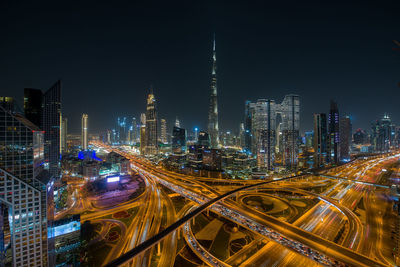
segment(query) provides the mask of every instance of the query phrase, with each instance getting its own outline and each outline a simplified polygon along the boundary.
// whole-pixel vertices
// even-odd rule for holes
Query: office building
[[[13,97],[0,97],[0,106],[4,108],[6,110],[11,112],[15,112],[16,110],[16,104]]]
[[[145,155],[146,139],[146,117],[145,113],[142,113],[140,119],[141,117],[141,123],[139,131],[140,145],[140,153],[141,155]]]
[[[187,138],[185,129],[174,126],[173,128],[172,137],[172,153],[176,155],[182,154],[186,153],[186,138]]]
[[[350,161],[350,151],[352,139],[352,129],[351,120],[349,116],[345,116],[341,118],[340,117],[339,128],[339,138],[340,136],[339,143],[339,147],[340,161],[342,162],[346,162]]]
[[[68,126],[68,121],[66,117],[62,117],[61,130],[61,154],[67,152],[68,152],[67,142]]]
[[[217,69],[215,40],[215,36],[214,35],[213,48],[213,59],[212,68],[211,87],[211,91],[209,107],[208,118],[208,134],[210,135],[211,147],[214,148],[218,148],[219,146],[219,134],[218,117],[218,113],[217,90]]]
[[[253,117],[252,126],[254,139],[256,140],[256,149],[252,150],[256,152],[257,158],[258,168],[264,170],[272,170],[274,161],[275,153],[275,141],[276,119],[276,106],[275,101],[271,100],[259,99],[255,104],[255,109]]]
[[[203,149],[202,154],[202,165],[205,170],[212,171],[221,171],[222,169],[222,155],[221,150],[217,149]]]
[[[88,115],[86,114],[82,114],[81,123],[81,149],[83,150],[87,150],[88,148]]]
[[[43,102],[42,125],[42,130],[44,131],[45,151],[45,155],[46,161],[48,158],[48,168],[51,175],[59,179],[60,173],[60,145],[61,131],[60,133],[61,125],[61,81],[57,81],[53,86],[44,93]]]
[[[314,168],[322,167],[325,163],[327,155],[327,127],[326,114],[322,113],[318,113],[320,114],[314,114],[314,135],[313,139],[314,147]]]
[[[254,112],[254,105],[255,104],[250,101],[246,101],[245,104],[245,114],[244,125],[245,129],[244,134],[244,146],[243,150],[248,153],[252,153],[253,142],[252,137],[252,131],[253,133],[252,124]]]
[[[10,227],[12,262],[12,266],[47,266],[48,260],[48,242],[47,237],[48,222],[52,218],[48,218],[47,211],[53,212],[52,203],[47,201],[47,192],[53,193],[51,189],[46,187],[49,180],[48,172],[43,169],[44,157],[44,133],[38,127],[21,115],[17,113],[13,114],[0,106],[0,202],[3,210],[7,209],[8,213],[8,217],[0,216],[3,220],[7,220]],[[5,240],[4,236],[0,239]],[[4,235],[3,231],[0,235]]]
[[[390,118],[386,113],[382,118],[372,123],[371,140],[371,145],[372,145],[375,152],[389,152],[392,147],[394,143],[395,137],[395,127],[392,123]]]
[[[282,121],[281,129],[282,135],[282,153],[281,151],[283,165],[288,169],[294,169],[297,167],[298,147],[299,141],[300,119],[300,100],[298,95],[291,94],[285,96],[283,101],[280,106],[280,110]]]
[[[357,131],[353,134],[353,140],[354,144],[358,144],[356,145],[362,144],[366,144],[368,141],[368,137],[367,133],[363,130],[359,128],[359,129],[355,130]]]
[[[175,124],[174,123],[175,127],[181,128],[179,127],[181,127],[180,123],[180,119],[179,121],[178,117],[176,117]]]
[[[313,142],[314,135],[314,131],[309,131],[305,132],[305,137],[304,135],[305,140],[304,145],[305,143],[306,148],[312,148],[314,145],[314,140]]]
[[[160,139],[161,143],[166,144],[168,143],[167,138],[167,124],[165,119],[161,119],[161,135]]]
[[[146,136],[145,142],[145,154],[148,156],[153,156],[158,154],[158,129],[156,100],[153,93],[151,92],[148,96],[147,100],[146,119],[146,128],[145,132]]]
[[[330,108],[328,120],[328,158],[329,162],[333,164],[337,164],[339,161],[339,139],[340,141],[339,132],[339,113],[337,105],[337,103],[332,100],[330,102]]]
[[[24,114],[26,118],[34,124],[39,127],[41,127],[42,114],[43,94],[41,90],[39,89],[25,88],[24,91]]]
[[[200,131],[198,137],[198,141],[197,143],[198,145],[203,147],[208,148],[210,147],[210,138],[208,133],[204,131]]]

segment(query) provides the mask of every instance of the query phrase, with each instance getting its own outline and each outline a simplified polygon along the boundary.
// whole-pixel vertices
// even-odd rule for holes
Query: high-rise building
[[[239,129],[239,146],[243,149],[245,146],[245,129],[243,121],[241,124],[240,122]]]
[[[395,134],[395,127],[392,123],[390,118],[386,113],[383,118],[372,123],[371,142],[375,152],[388,152],[394,144]]]
[[[10,248],[12,253],[12,266],[47,266],[48,260],[48,236],[47,232],[49,219],[47,212],[53,211],[51,202],[47,202],[47,191],[52,192],[51,187],[46,187],[49,177],[48,172],[43,169],[44,157],[44,141],[43,132],[38,127],[18,113],[14,114],[0,106],[0,205],[2,205],[2,210],[7,210],[8,216],[0,216],[4,220],[8,220],[10,238],[11,242]],[[0,239],[4,240],[4,232],[2,230]],[[5,262],[0,262],[1,266]]]
[[[307,148],[312,148],[314,145],[314,140],[313,142],[314,135],[314,131],[308,131],[306,132],[305,133],[305,141],[304,143]]]
[[[83,150],[87,150],[88,148],[88,115],[86,114],[82,114],[81,123],[81,149]]]
[[[300,101],[298,95],[286,95],[281,104],[276,104],[274,100],[269,100],[261,99],[254,103],[246,100],[245,107],[244,144],[244,151],[251,152],[259,157],[258,163],[260,168],[266,168],[271,170],[275,159],[275,152],[279,153],[282,160],[282,165],[289,169],[295,169],[297,164],[299,137],[300,119]]]
[[[258,168],[272,170],[274,161],[275,153],[275,141],[276,119],[276,108],[275,101],[271,100],[260,99],[255,103],[255,107],[254,118],[252,123],[253,131],[253,136],[255,137],[256,143],[257,158]]]
[[[43,103],[42,124],[42,130],[44,130],[45,150],[45,158],[48,159],[48,167],[50,174],[59,179],[60,173],[60,145],[61,131],[60,133],[61,125],[61,81],[57,81],[53,86],[44,93]]]
[[[175,154],[183,154],[185,153],[187,149],[186,144],[186,138],[187,138],[185,129],[174,126],[173,128],[172,137],[172,153]]]
[[[41,124],[42,116],[42,110],[43,94],[41,90],[39,89],[25,88],[24,91],[24,111],[25,117],[38,127],[41,127],[42,123]]]
[[[16,104],[13,97],[0,97],[0,106],[4,108],[5,110],[9,111],[14,112],[16,107]]]
[[[282,133],[282,162],[285,167],[289,169],[294,169],[297,167],[298,147],[299,140],[300,120],[300,100],[298,95],[289,94],[285,96],[283,102],[281,103],[280,110],[282,121],[281,129]]]
[[[318,113],[320,114],[314,114],[314,139],[313,137],[314,145],[314,167],[322,167],[325,162],[327,155],[327,127],[326,114],[322,113]]]
[[[117,120],[117,137],[118,141],[117,142],[121,144],[126,144],[129,139],[128,133],[128,129],[127,124],[126,117],[121,117],[123,118],[118,117]]]
[[[147,100],[146,119],[146,139],[145,154],[149,156],[156,155],[158,154],[158,132],[157,117],[157,113],[156,100],[153,93],[151,92],[148,96]]]
[[[179,127],[181,127],[180,124],[180,119],[179,121],[178,117],[176,117],[175,124],[174,123],[175,127],[181,128]]]
[[[339,145],[340,161],[345,162],[351,161],[350,160],[350,150],[352,138],[352,129],[351,120],[349,116],[345,116],[341,118],[340,117],[339,127],[340,131],[339,136],[340,136],[340,140]]]
[[[135,144],[138,140],[138,127],[137,122],[135,117],[133,117],[132,122],[131,133],[131,137],[130,137],[132,145],[133,144]]]
[[[167,140],[167,124],[165,119],[161,119],[161,136],[160,140],[163,144],[167,144],[168,143]]]
[[[359,128],[359,130],[358,128],[354,134],[353,133],[353,138],[354,144],[363,144],[367,143],[368,139],[367,133],[363,130]]]
[[[211,143],[211,147],[214,148],[218,148],[219,144],[219,137],[218,114],[217,91],[217,69],[215,40],[215,36],[214,35],[213,46],[213,62],[212,66],[211,87],[211,91],[209,108],[208,117],[208,132],[210,136]]]
[[[330,163],[338,164],[339,160],[339,113],[337,103],[331,99],[330,104],[330,108],[328,122],[328,135],[329,133],[328,142],[328,159]]]
[[[251,101],[246,101],[245,104],[245,114],[244,125],[245,129],[244,134],[244,146],[243,150],[248,153],[254,152],[252,151],[253,143],[252,138],[252,134],[253,128],[252,130],[252,125],[254,110],[254,103],[251,103]]]
[[[197,143],[198,145],[203,147],[208,148],[210,147],[210,138],[208,133],[204,131],[200,131],[198,137],[198,141]]]
[[[63,153],[67,152],[68,148],[67,147],[67,143],[68,125],[68,121],[66,117],[62,117],[61,130],[61,153]]]
[[[140,134],[140,153],[141,155],[145,155],[146,141],[146,117],[145,113],[142,113],[140,119],[141,117]]]

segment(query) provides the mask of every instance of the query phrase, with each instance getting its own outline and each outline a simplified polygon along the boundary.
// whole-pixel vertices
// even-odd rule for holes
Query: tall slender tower
[[[81,146],[82,150],[87,150],[88,148],[88,116],[87,114],[83,114],[82,116],[81,125]]]
[[[152,91],[148,96],[147,100],[146,119],[146,124],[145,122],[146,128],[145,133],[146,137],[145,140],[146,144],[145,149],[145,154],[149,156],[152,156],[157,155],[158,151],[158,144],[157,140],[158,138],[157,115],[156,100]]]
[[[218,118],[218,114],[217,91],[217,77],[216,70],[217,72],[216,53],[216,49],[215,36],[214,34],[213,47],[213,62],[212,69],[211,90],[210,101],[208,117],[208,130],[210,137],[211,143],[211,147],[216,149],[219,145],[219,137]]]
[[[330,104],[330,110],[328,120],[329,143],[328,150],[329,148],[328,157],[330,162],[333,163],[337,164],[339,161],[339,113],[337,103],[331,99]]]
[[[42,121],[42,125],[41,129],[44,131],[44,135],[45,149],[44,151],[46,160],[48,160],[48,169],[51,175],[58,178],[60,177],[60,143],[61,131],[60,133],[61,125],[61,81],[59,80],[49,89],[44,93],[43,100]]]

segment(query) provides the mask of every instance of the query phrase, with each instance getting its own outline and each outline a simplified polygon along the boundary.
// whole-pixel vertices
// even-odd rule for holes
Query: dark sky
[[[18,1],[2,0],[0,5],[0,95],[14,96],[22,103],[23,87],[47,89],[60,77],[63,82],[63,114],[69,118],[69,129],[79,133],[81,112],[89,113],[91,132],[112,127],[118,116],[137,116],[145,110],[145,100],[150,84],[154,84],[154,92],[157,99],[160,118],[166,117],[170,126],[177,115],[186,128],[206,127],[210,81],[212,36],[216,32],[217,46],[220,128],[237,131],[244,114],[244,101],[265,98],[281,102],[285,94],[292,93],[301,95],[301,129],[306,130],[312,128],[312,113],[328,112],[330,98],[337,100],[340,113],[352,114],[354,127],[368,128],[370,122],[388,112],[396,123],[400,123],[399,101],[400,97],[400,51],[394,51],[393,39],[400,39],[400,1],[306,1],[249,1],[192,1],[174,2],[130,1],[124,2],[74,1]]]

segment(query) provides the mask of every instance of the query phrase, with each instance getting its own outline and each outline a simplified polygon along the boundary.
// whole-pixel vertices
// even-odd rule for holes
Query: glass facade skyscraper
[[[328,142],[328,159],[330,163],[338,164],[339,160],[339,113],[337,103],[331,99],[330,104],[330,108],[328,122],[328,131],[329,135]]]
[[[186,129],[181,128],[173,126],[172,139],[172,153],[175,154],[183,154],[185,153],[187,149],[186,144],[186,138],[187,138],[186,134]]]
[[[48,168],[51,175],[57,178],[60,176],[60,161],[61,125],[61,81],[57,81],[51,88],[44,93],[43,104],[43,109],[42,130],[44,130],[45,150],[45,155],[46,161],[48,158]]]
[[[326,160],[327,152],[327,127],[326,114],[324,113],[320,113],[318,114],[314,114],[314,132],[313,143],[314,151],[314,168],[323,166]]]
[[[25,88],[24,91],[24,111],[25,117],[38,127],[42,127],[42,110],[43,94],[41,90],[39,89]]]
[[[145,126],[146,124],[145,131],[145,154],[149,156],[153,156],[158,154],[158,136],[157,113],[156,100],[153,93],[149,93],[147,100],[146,119]]]
[[[51,210],[51,203],[47,203],[47,194],[46,186],[48,179],[47,171],[43,170],[44,156],[44,134],[38,127],[21,115],[11,113],[0,106],[0,201],[2,206],[8,208],[8,218],[3,218],[9,220],[12,245],[11,246],[13,258],[12,266],[46,266],[48,261],[47,256],[48,245],[47,238],[47,209]]]

